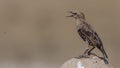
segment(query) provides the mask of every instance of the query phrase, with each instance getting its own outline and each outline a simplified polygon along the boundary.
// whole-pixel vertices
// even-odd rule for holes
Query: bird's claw
[[[78,59],[83,58],[89,58],[89,55],[84,54],[82,55],[81,55],[77,57],[74,57]]]

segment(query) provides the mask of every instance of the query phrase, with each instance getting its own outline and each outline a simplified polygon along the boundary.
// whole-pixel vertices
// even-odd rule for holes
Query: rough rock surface
[[[61,67],[62,68],[114,68],[109,64],[105,64],[103,60],[96,56],[89,56],[89,58],[83,58],[77,59],[79,58],[73,58],[65,62]]]

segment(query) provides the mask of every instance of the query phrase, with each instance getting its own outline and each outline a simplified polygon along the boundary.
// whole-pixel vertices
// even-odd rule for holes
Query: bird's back
[[[88,45],[96,45],[94,46],[98,45],[102,45],[102,44],[101,40],[96,32],[92,29],[91,25],[86,22],[83,21],[82,23],[78,24],[77,25],[77,29],[80,36],[85,42],[88,42]],[[83,36],[84,36],[84,37],[83,38]]]

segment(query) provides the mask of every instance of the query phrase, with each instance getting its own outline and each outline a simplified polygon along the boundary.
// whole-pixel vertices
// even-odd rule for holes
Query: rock
[[[87,57],[89,58],[84,58],[84,57],[79,59],[77,58],[73,58],[65,62],[61,67],[62,68],[114,68],[109,64],[105,64],[104,60],[99,58],[98,56],[92,56],[94,55]]]

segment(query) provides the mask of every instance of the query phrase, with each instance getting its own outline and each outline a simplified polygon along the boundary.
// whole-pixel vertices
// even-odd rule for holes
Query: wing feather
[[[79,29],[78,32],[80,36],[86,43],[87,40],[89,45],[95,45],[93,46],[99,45],[103,44],[102,43],[96,32],[92,31],[89,31],[84,29]]]

